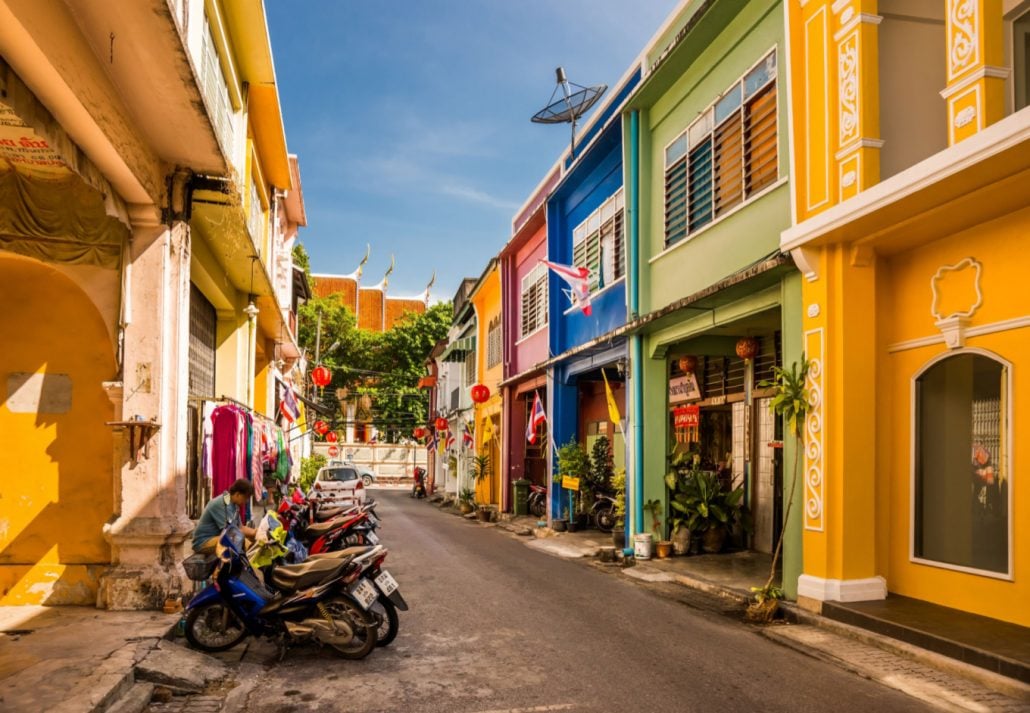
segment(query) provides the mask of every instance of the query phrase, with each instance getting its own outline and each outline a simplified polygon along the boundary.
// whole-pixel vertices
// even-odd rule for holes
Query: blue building
[[[626,323],[626,214],[623,195],[623,159],[621,107],[642,76],[639,64],[627,73],[578,138],[575,150],[567,157],[564,175],[547,200],[547,255],[550,262],[591,268],[591,315],[572,305],[564,282],[554,273],[549,274],[548,307],[550,317],[548,372],[548,419],[556,448],[574,439],[591,451],[597,437],[606,436],[611,444],[616,468],[626,467],[625,439],[608,416],[602,369],[610,384],[621,414],[625,414],[626,339],[614,334]],[[552,483],[551,516],[562,517],[570,506],[569,492]],[[557,469],[556,458],[551,467]]]

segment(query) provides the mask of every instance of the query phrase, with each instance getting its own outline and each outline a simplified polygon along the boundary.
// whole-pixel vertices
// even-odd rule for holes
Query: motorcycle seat
[[[320,522],[324,522],[353,510],[353,507],[342,507],[322,508],[317,511],[315,515],[316,519]]]
[[[350,559],[354,557],[362,555],[373,548],[370,546],[365,546],[360,545],[353,546],[337,551],[315,554],[309,556],[307,561],[318,559]]]
[[[342,573],[350,563],[349,559],[342,560],[336,559],[323,559],[311,561],[310,559],[298,564],[277,566],[272,572],[271,581],[279,590],[291,592],[310,587],[337,576]]]
[[[305,529],[303,535],[317,537],[327,533],[338,527],[340,523],[338,520],[329,520],[322,522],[314,523],[310,525]]]

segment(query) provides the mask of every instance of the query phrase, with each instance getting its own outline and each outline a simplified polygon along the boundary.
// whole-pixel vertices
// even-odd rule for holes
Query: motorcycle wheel
[[[387,647],[397,636],[399,625],[399,619],[395,605],[387,597],[380,596],[373,604],[369,610],[377,622],[377,647]]]
[[[353,638],[345,645],[330,644],[341,657],[354,660],[364,658],[376,647],[377,639],[377,621],[369,612],[362,610],[358,604],[350,599],[342,596],[337,596],[324,601],[324,606],[333,619],[345,619],[353,632]]]
[[[595,511],[594,515],[594,523],[597,529],[603,532],[609,533],[613,531],[615,524],[615,513],[613,508],[606,508]]]
[[[189,643],[197,649],[210,652],[217,652],[229,649],[240,643],[249,634],[235,613],[221,602],[215,601],[190,610],[186,617],[185,628],[185,636]]]
[[[546,505],[542,498],[539,498],[532,501],[529,506],[530,511],[536,518],[543,518],[546,511]]]

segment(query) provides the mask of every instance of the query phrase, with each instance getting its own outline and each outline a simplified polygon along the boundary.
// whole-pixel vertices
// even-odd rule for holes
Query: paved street
[[[240,687],[225,704],[246,711],[499,711],[826,711],[908,711],[924,709],[919,701],[773,643],[719,609],[722,604],[693,593],[679,601],[583,563],[558,559],[529,548],[515,536],[454,517],[396,491],[378,491],[385,543],[392,549],[386,565],[399,579],[412,611],[401,613],[401,632],[394,644],[359,662],[339,661],[329,651],[294,650],[281,665],[268,661],[269,648],[254,645],[238,666]],[[198,703],[217,709],[213,699],[184,706],[192,712]]]

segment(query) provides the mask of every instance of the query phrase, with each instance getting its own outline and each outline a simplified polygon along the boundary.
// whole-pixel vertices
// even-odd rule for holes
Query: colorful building
[[[1030,401],[1029,317],[1025,293],[1026,237],[1030,228],[1030,119],[1026,41],[1030,20],[1025,3],[997,0],[925,3],[812,0],[788,5],[793,125],[793,207],[797,224],[782,233],[780,244],[802,269],[803,336],[814,410],[808,421],[803,515],[804,559],[798,599],[817,610],[823,602],[868,600],[900,595],[1028,626],[1030,622],[1030,491],[1019,480],[1030,471]]]
[[[499,266],[496,258],[492,258],[469,297],[475,313],[476,354],[475,385],[485,386],[489,395],[485,401],[477,402],[474,408],[476,453],[488,457],[489,468],[475,485],[477,503],[499,505],[501,496],[500,481],[501,453],[507,447],[501,427],[501,411],[502,394],[500,386],[502,375],[501,282]]]
[[[771,392],[761,386],[776,366],[801,360],[800,277],[789,258],[779,254],[779,233],[790,225],[788,101],[783,66],[786,52],[783,4],[778,0],[692,2],[684,2],[645,52],[645,76],[624,109],[626,184],[625,200],[628,215],[630,372],[632,396],[629,410],[633,460],[630,489],[636,532],[649,530],[642,518],[642,502],[656,498],[667,506],[669,494],[663,478],[674,454],[698,454],[701,468],[717,474],[725,488],[744,488],[743,501],[754,517],[754,532],[729,535],[735,546],[771,554],[781,530],[790,474],[783,471],[793,454],[793,442],[783,439],[782,426],[769,410]],[[783,565],[785,587],[791,596],[800,570],[800,517],[790,520]],[[665,517],[660,535],[670,535]]]
[[[193,525],[190,504],[203,498],[192,476],[198,444],[196,415],[201,401],[227,396],[260,417],[275,409],[275,373],[287,374],[297,355],[287,303],[280,302],[294,282],[289,259],[289,230],[303,223],[302,203],[285,199],[298,175],[287,154],[263,7],[258,4],[189,3],[91,4],[71,10],[62,3],[0,3],[0,72],[5,90],[0,102],[0,202],[9,209],[0,220],[0,329],[13,347],[0,356],[4,399],[0,408],[0,430],[14,447],[4,451],[3,471],[24,474],[0,484],[0,600],[6,603],[89,604],[121,609],[160,607],[168,593],[183,591],[179,562]],[[269,210],[281,200],[285,214],[271,221]]]
[[[577,138],[575,151],[562,156],[563,176],[547,200],[547,252],[549,262],[586,267],[590,270],[590,314],[570,303],[565,282],[551,272],[548,285],[548,309],[551,315],[548,338],[551,357],[540,365],[548,369],[548,421],[555,448],[575,440],[590,453],[597,438],[608,438],[616,468],[626,464],[626,441],[609,416],[603,380],[606,375],[621,414],[625,412],[626,339],[618,333],[626,324],[626,210],[623,186],[623,133],[619,110],[642,76],[639,61],[629,68]],[[551,516],[563,516],[570,500],[559,482],[551,482]],[[552,473],[557,471],[557,460],[552,457]]]
[[[546,369],[540,366],[548,357],[548,270],[540,261],[547,258],[546,198],[560,178],[560,163],[544,179],[513,219],[511,238],[499,255],[502,289],[503,335],[502,429],[507,447],[502,450],[500,466],[502,510],[511,510],[512,497],[511,482],[524,478],[541,487],[549,487],[549,429],[538,426],[533,443],[529,442],[527,427],[536,396],[544,405],[548,402]]]

